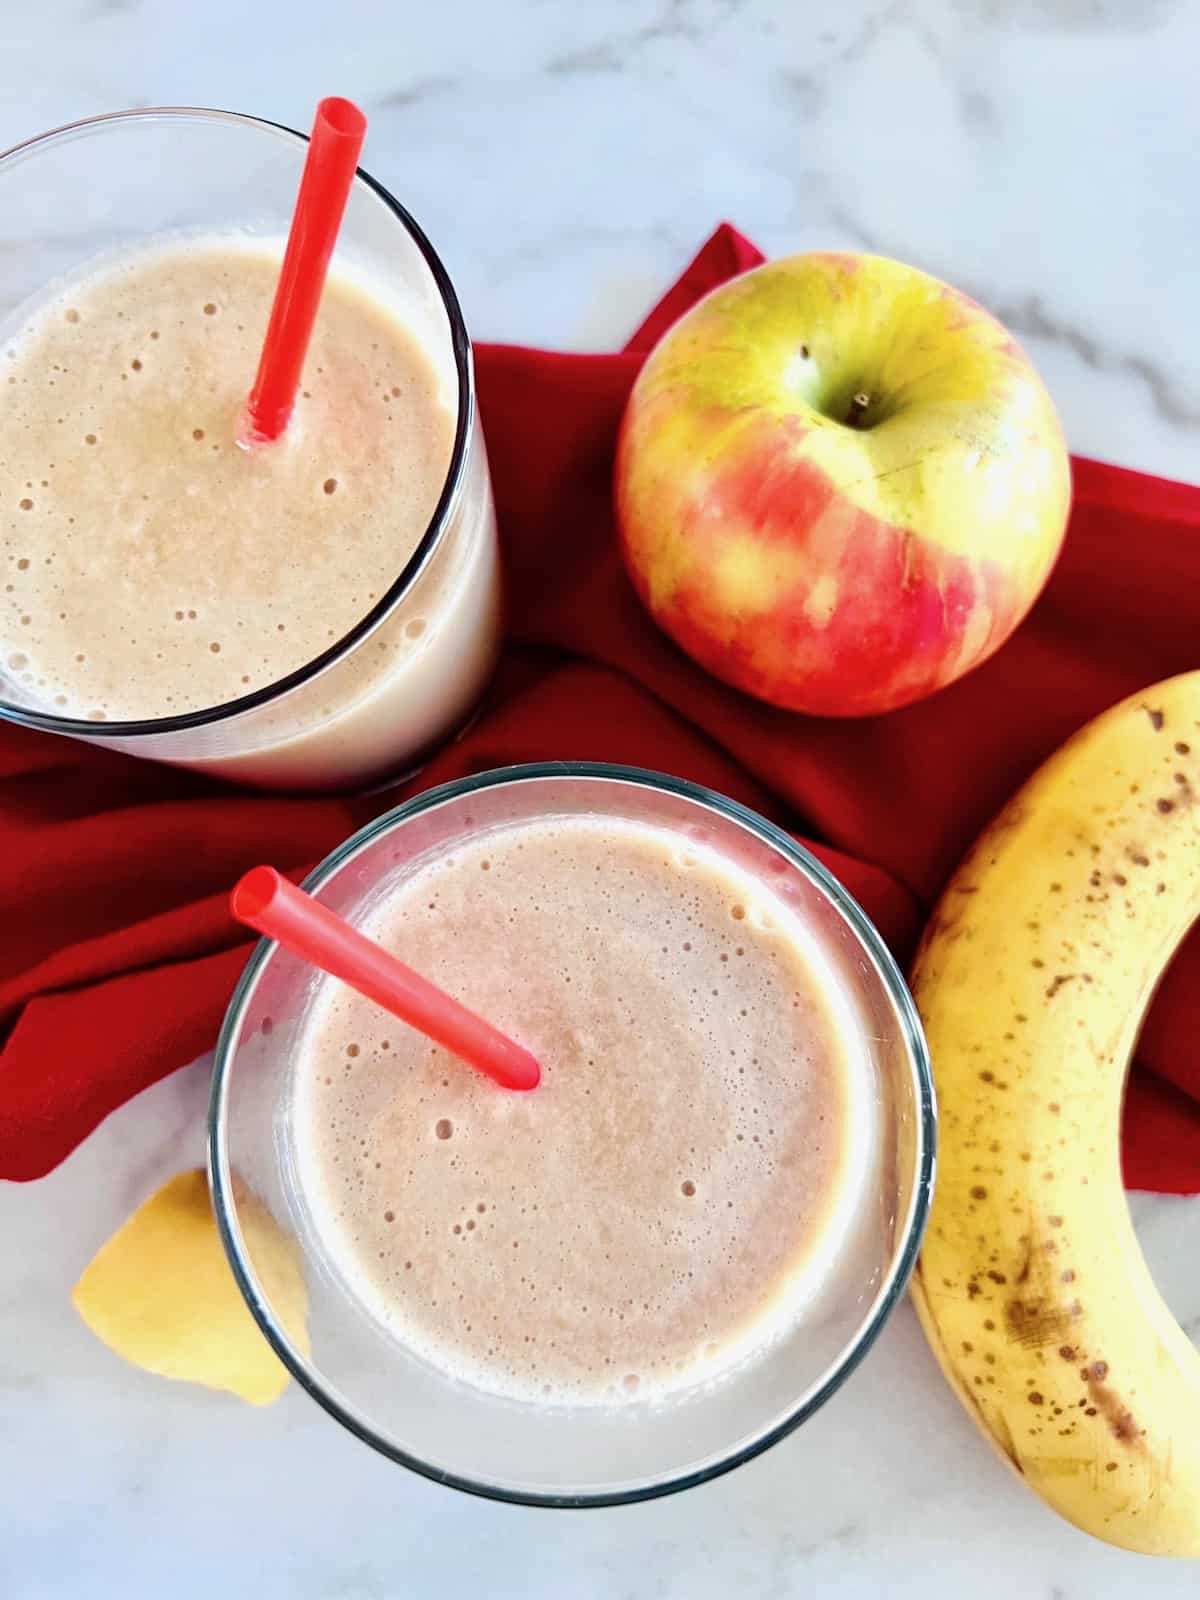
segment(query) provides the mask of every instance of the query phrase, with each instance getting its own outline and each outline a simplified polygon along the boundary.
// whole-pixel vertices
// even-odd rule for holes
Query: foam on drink
[[[816,941],[789,909],[734,863],[664,830],[600,817],[564,817],[510,826],[457,847],[384,889],[362,928],[533,1050],[543,1065],[543,1084],[529,1096],[503,1091],[339,984],[323,983],[300,1038],[290,1130],[312,1227],[348,1291],[420,1359],[480,1388],[546,1403],[607,1404],[657,1399],[730,1371],[789,1328],[812,1306],[862,1205],[877,1135],[856,1022]]]

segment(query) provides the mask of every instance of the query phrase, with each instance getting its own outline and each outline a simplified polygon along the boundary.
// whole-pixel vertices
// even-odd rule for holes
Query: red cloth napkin
[[[6,725],[0,731],[0,1019],[7,1036],[0,1062],[0,1177],[31,1180],[50,1170],[117,1105],[210,1047],[249,943],[225,911],[227,890],[245,868],[264,860],[299,873],[380,810],[425,787],[500,764],[552,758],[601,759],[665,769],[732,795],[801,835],[861,901],[903,962],[910,956],[925,912],[970,840],[1033,768],[1082,722],[1131,691],[1198,663],[1194,596],[1200,593],[1200,490],[1083,460],[1075,463],[1075,504],[1064,556],[1033,616],[992,661],[934,699],[881,718],[844,722],[801,718],[756,703],[708,678],[658,633],[640,608],[617,560],[611,505],[611,468],[618,421],[645,350],[700,294],[762,258],[728,225],[720,228],[620,354],[576,356],[489,345],[477,350],[480,398],[494,474],[508,585],[509,643],[484,716],[414,780],[382,798],[287,799],[245,793],[200,777]],[[1124,1133],[1125,1174],[1130,1185],[1177,1192],[1200,1191],[1200,938],[1181,950],[1154,1003],[1130,1086]]]

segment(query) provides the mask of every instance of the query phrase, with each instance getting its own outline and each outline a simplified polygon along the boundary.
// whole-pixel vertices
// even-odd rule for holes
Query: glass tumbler
[[[383,186],[360,169],[353,183],[334,259],[368,276],[420,340],[456,410],[451,461],[436,509],[416,548],[386,589],[345,635],[274,683],[205,709],[137,721],[90,721],[58,715],[31,692],[23,677],[0,657],[0,715],[17,723],[265,787],[292,789],[361,788],[411,769],[467,720],[492,673],[500,638],[499,567],[494,505],[477,409],[471,345],[450,279],[418,224]],[[230,232],[281,243],[286,236],[308,143],[305,135],[250,116],[191,108],[166,108],[101,116],[59,128],[0,154],[0,335],[15,329],[42,298],[105,263],[157,241]],[[111,512],[97,490],[97,503],[80,505],[75,517],[98,522]],[[247,388],[258,358],[256,349],[248,361]]]
[[[336,850],[307,880],[308,892],[352,924],[416,869],[425,870],[466,841],[534,819],[584,816],[652,826],[716,853],[756,879],[801,922],[827,964],[859,1036],[855,1041],[878,1129],[856,1210],[815,1302],[773,1341],[717,1380],[656,1401],[581,1406],[519,1399],[492,1393],[436,1370],[371,1313],[327,1250],[296,1155],[296,1045],[325,977],[272,942],[258,944],[232,998],[218,1044],[210,1111],[210,1178],[218,1223],[237,1281],[259,1326],[302,1387],[353,1433],[385,1454],[439,1482],[502,1500],[562,1507],[624,1503],[703,1483],[760,1452],[811,1416],[861,1361],[905,1289],[925,1225],[933,1175],[935,1122],[930,1067],[919,1022],[900,972],[863,911],[815,859],[766,819],[713,792],[651,772],[598,764],[558,763],[503,769],[434,788],[374,821]],[[256,1262],[242,1218],[250,1196],[269,1213],[300,1268],[307,1292],[309,1348],[285,1323],[287,1309],[273,1300],[271,1264]]]

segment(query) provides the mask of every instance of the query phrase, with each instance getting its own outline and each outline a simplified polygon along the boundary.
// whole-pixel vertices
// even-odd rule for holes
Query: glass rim
[[[231,996],[216,1044],[208,1111],[207,1163],[211,1198],[219,1235],[240,1291],[257,1324],[283,1364],[309,1396],[361,1441],[425,1478],[478,1497],[518,1505],[565,1509],[601,1508],[645,1502],[706,1483],[755,1458],[795,1430],[840,1388],[867,1354],[907,1288],[929,1216],[936,1163],[936,1111],[931,1061],[916,1007],[900,969],[873,923],[844,886],[812,853],[767,818],[715,790],[649,769],[600,762],[554,761],[507,766],[453,780],[414,796],[363,826],[324,858],[302,884],[312,894],[370,844],[425,812],[486,789],[558,778],[608,781],[654,789],[708,808],[774,847],[831,902],[859,940],[897,1011],[913,1083],[918,1147],[911,1191],[893,1257],[852,1340],[787,1412],[749,1439],[688,1471],[667,1474],[636,1486],[577,1492],[544,1491],[505,1486],[438,1467],[381,1436],[371,1423],[330,1393],[314,1363],[293,1345],[260,1289],[241,1237],[226,1138],[229,1075],[244,1017],[264,969],[279,946],[264,937],[257,942]]]
[[[154,718],[96,721],[64,716],[12,702],[0,694],[0,718],[31,728],[96,741],[163,735],[219,724],[269,704],[321,675],[367,640],[407,596],[441,544],[464,492],[468,451],[475,419],[476,395],[473,350],[455,290],[437,252],[413,216],[379,181],[359,166],[353,183],[376,196],[414,242],[433,280],[447,318],[456,375],[458,398],[454,442],[442,490],[422,538],[387,590],[347,632],[309,661],[254,691],[198,710]],[[310,136],[283,123],[217,108],[164,106],[104,113],[66,123],[0,151],[0,174],[43,149],[116,124],[166,122],[225,123],[307,143]]]

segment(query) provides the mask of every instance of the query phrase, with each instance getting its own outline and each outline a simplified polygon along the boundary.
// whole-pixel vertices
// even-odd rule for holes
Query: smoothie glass
[[[353,183],[334,259],[364,272],[412,329],[457,404],[455,438],[447,476],[433,518],[412,555],[371,609],[317,657],[262,689],[201,710],[140,721],[82,721],[48,712],[0,662],[0,715],[20,724],[270,788],[355,788],[410,770],[465,722],[483,692],[495,662],[500,632],[499,562],[490,479],[476,405],[472,351],[452,284],[417,223],[381,185],[360,170]],[[307,148],[306,136],[262,120],[220,111],[168,108],[112,114],[68,125],[0,154],[0,334],[22,306],[70,278],[162,239],[228,233],[284,241]],[[81,505],[79,517],[103,518],[106,507]],[[260,353],[247,349],[247,392]]]
[[[407,1351],[351,1294],[324,1247],[299,1175],[291,1107],[296,1042],[320,984],[330,981],[270,941],[258,944],[233,996],[218,1043],[210,1111],[210,1178],[218,1223],[238,1284],[263,1332],[301,1385],[353,1433],[390,1457],[442,1483],[502,1500],[562,1507],[613,1504],[649,1498],[703,1482],[756,1455],[811,1416],[858,1364],[904,1291],[927,1217],[934,1163],[934,1105],[929,1062],[916,1012],[899,971],[865,914],[823,867],[777,827],[733,801],[680,780],[635,769],[584,762],[506,768],[432,789],[379,818],[342,845],[306,881],[308,891],[352,923],[406,874],[480,835],[520,821],[584,815],[654,826],[711,849],[762,881],[812,931],[860,1021],[879,1128],[865,1200],[818,1300],[789,1332],[717,1381],[656,1402],[584,1407],[503,1398],[451,1379]],[[286,1325],[250,1249],[240,1213],[248,1191],[272,1214],[307,1283],[310,1354]]]

